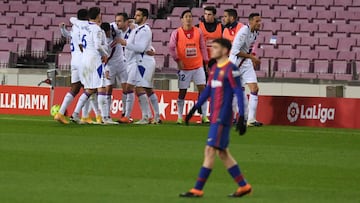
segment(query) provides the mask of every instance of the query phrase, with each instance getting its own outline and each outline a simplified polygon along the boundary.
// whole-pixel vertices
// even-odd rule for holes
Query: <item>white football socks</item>
[[[208,102],[209,101],[205,101],[203,105],[201,106],[202,114],[202,118],[206,118],[207,116]]]
[[[73,117],[79,117],[79,114],[82,108],[89,98],[90,95],[88,93],[84,92],[85,93],[82,93],[78,101],[74,111],[73,113]]]
[[[106,110],[107,108],[107,114],[108,118],[111,118],[110,114],[111,112],[112,99],[112,95],[110,94],[108,94],[106,95],[107,99],[107,105]]]
[[[256,121],[256,116],[258,101],[258,97],[257,93],[250,93],[249,102],[249,108],[248,119],[251,123],[252,122]]]
[[[126,104],[125,117],[129,118],[131,115],[134,104],[135,99],[135,95],[134,92],[128,92],[126,98]]]
[[[82,116],[83,118],[87,118],[89,117],[90,107],[90,99],[86,101],[82,109]]]
[[[101,117],[101,114],[98,103],[98,96],[96,93],[94,94],[90,97],[90,102],[92,109],[93,109],[96,116],[97,118],[100,114]]]
[[[74,99],[74,95],[70,92],[68,92],[65,96],[61,105],[59,112],[60,113],[64,115],[67,108],[73,100]]]
[[[178,119],[182,119],[183,117],[184,102],[184,99],[179,99],[177,100],[178,114]]]
[[[144,93],[145,94],[138,95],[139,103],[141,108],[142,114],[142,119],[148,119],[148,113],[150,110],[148,99],[147,95]]]
[[[159,104],[157,95],[154,93],[153,92],[149,98],[152,106],[152,107],[154,111],[155,117],[155,121],[158,121],[160,119],[159,110]]]
[[[105,93],[98,93],[98,103],[102,118],[105,119],[107,118],[107,110],[106,112],[107,104],[107,98]]]
[[[127,97],[127,93],[123,92],[122,97],[122,114],[126,115],[125,114],[126,110],[126,103]]]

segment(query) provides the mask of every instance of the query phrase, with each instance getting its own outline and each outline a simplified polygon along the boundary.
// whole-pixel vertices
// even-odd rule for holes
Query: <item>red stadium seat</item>
[[[11,53],[8,51],[0,51],[0,68],[8,68],[10,63],[10,59]]]
[[[338,39],[334,38],[320,38],[320,43],[318,44],[322,45],[326,45],[330,47],[330,49],[336,49],[338,45]]]
[[[69,53],[65,53],[63,52],[58,54],[57,64],[57,68],[61,70],[70,70],[71,66],[71,54]]]
[[[285,72],[291,72],[292,70],[292,63],[291,59],[278,59],[277,62],[277,66],[275,67],[276,71],[273,73],[275,73],[275,77],[283,77]]]
[[[49,25],[53,24],[51,22],[51,18],[49,18],[44,16],[40,16],[35,18],[34,19],[33,25],[40,25],[44,28],[47,29]]]
[[[317,59],[319,56],[319,51],[313,50],[302,50],[301,53],[300,58],[303,59],[311,59],[309,60]]]
[[[29,28],[29,26],[33,24],[34,20],[33,17],[30,17],[20,16],[16,18],[15,21],[15,25],[23,25],[27,28]]]
[[[46,11],[46,5],[45,5],[38,3],[31,3],[29,4],[28,5],[28,10],[26,11],[31,12],[35,12],[39,14]],[[36,2],[35,0],[34,2]]]
[[[332,62],[333,68],[333,72],[335,75],[335,80],[345,80],[347,81],[352,80],[352,75],[350,70],[349,70],[347,61],[343,60],[335,60]]]
[[[0,13],[1,15],[5,15],[6,12],[10,10],[10,6],[9,5],[4,3],[5,2],[0,2]]]
[[[313,32],[318,31],[318,26],[317,24],[307,23],[303,23],[305,24],[300,24],[300,30],[303,31],[307,31],[312,33]]]
[[[37,59],[45,59],[46,57],[46,43],[45,39],[31,39],[31,57]]]
[[[170,28],[171,24],[171,22],[169,20],[165,19],[156,19],[153,24],[152,28],[160,28],[164,30],[162,31],[166,31],[167,28]]]
[[[0,25],[5,25],[9,27],[14,24],[15,24],[15,17],[13,16],[1,16],[2,20],[0,21]]]
[[[22,57],[27,55],[29,51],[29,40],[26,38],[15,38],[14,37],[13,42],[18,45],[18,49],[17,52],[19,57]]]
[[[163,55],[155,55],[156,66],[154,67],[156,67],[156,71],[159,72],[164,68],[165,60],[165,56]]]
[[[286,36],[282,37],[281,45],[282,44],[287,44],[296,45],[301,44],[301,38],[297,36]]]
[[[28,8],[27,4],[20,3],[14,2],[15,3],[11,3],[10,6],[10,11],[15,11],[21,14],[22,14],[28,10],[27,8]]]
[[[330,73],[329,72],[329,61],[327,60],[314,60],[314,73],[317,73],[317,77],[320,79],[334,80],[334,74]]]
[[[301,52],[300,50],[295,49],[291,49],[289,50],[283,51],[282,58],[288,58],[295,59],[300,58]]]
[[[352,51],[348,50],[349,51],[339,51],[337,59],[351,61],[351,60],[355,60],[356,58],[356,53]]]
[[[296,4],[296,0],[278,0],[278,5],[285,5],[289,7],[290,8],[291,8]]]
[[[319,24],[318,31],[322,32],[326,32],[331,33],[336,32],[337,28],[337,25],[333,24]]]

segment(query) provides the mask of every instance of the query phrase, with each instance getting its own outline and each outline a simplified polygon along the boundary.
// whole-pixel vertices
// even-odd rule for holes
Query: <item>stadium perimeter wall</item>
[[[288,96],[260,96],[257,118],[267,125],[311,126],[322,127],[351,128],[360,129],[360,114],[356,113],[356,109],[360,106],[360,99],[340,98],[310,97]],[[49,115],[52,104],[61,104],[64,96],[68,92],[68,87],[56,87],[53,89],[49,87],[8,86],[3,84],[0,88],[0,114],[40,115]],[[159,98],[159,106],[161,119],[168,121],[176,121],[177,117],[177,92],[171,91],[160,91],[156,91]],[[122,110],[121,90],[115,89],[113,93],[113,100],[111,113],[113,118],[119,118]],[[190,91],[185,98],[185,112],[188,112],[193,106],[199,94]],[[138,120],[141,116],[140,109],[136,100],[133,114],[131,115]],[[68,108],[69,114],[72,113],[76,103],[74,101]],[[200,120],[198,113],[192,120]],[[75,99],[76,102],[80,94]]]
[[[264,81],[259,81],[260,95],[275,96],[290,96],[327,97],[327,91],[326,93],[327,86],[343,86],[343,97],[348,98],[360,98],[360,83],[355,85],[348,85],[348,83],[344,83],[333,81],[332,82],[311,84],[310,80],[301,81],[300,83],[295,82],[273,81],[268,80]],[[22,86],[37,86],[39,83],[47,78],[47,70],[43,69],[0,69],[0,78],[1,84],[9,85]],[[177,82],[175,74],[168,81],[167,90],[173,91],[177,91]],[[195,91],[195,86],[194,88],[193,83],[188,91]],[[164,79],[164,77],[158,77],[158,79]]]

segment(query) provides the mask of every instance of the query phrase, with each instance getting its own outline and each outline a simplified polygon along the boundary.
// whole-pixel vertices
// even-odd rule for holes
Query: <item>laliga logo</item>
[[[320,104],[307,107],[304,105],[299,106],[296,102],[292,102],[289,106],[287,112],[287,116],[288,120],[292,123],[297,121],[300,115],[300,119],[309,120],[318,120],[322,123],[324,123],[328,120],[334,120],[335,116],[335,108],[322,108]]]
[[[287,113],[287,116],[288,120],[292,123],[296,121],[297,121],[299,114],[299,108],[297,103],[293,102],[289,105]]]

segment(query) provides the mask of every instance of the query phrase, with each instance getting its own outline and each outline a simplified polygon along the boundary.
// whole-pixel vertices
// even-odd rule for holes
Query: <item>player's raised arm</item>
[[[59,24],[61,35],[66,38],[71,38],[71,32],[66,29],[65,23],[61,23]]]

